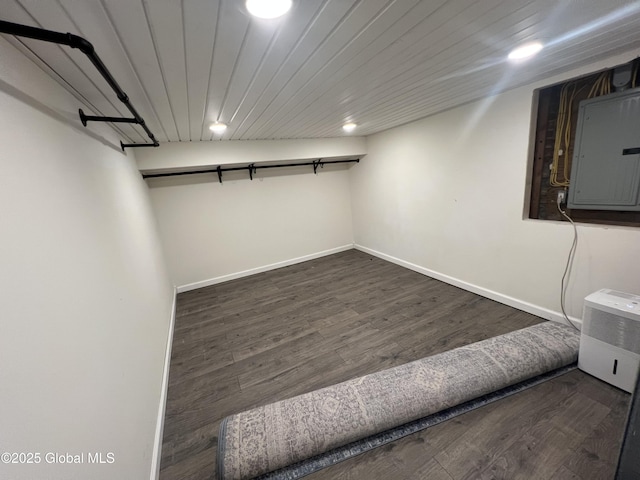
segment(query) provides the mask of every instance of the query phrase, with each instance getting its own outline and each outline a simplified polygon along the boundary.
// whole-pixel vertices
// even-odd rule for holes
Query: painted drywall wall
[[[315,175],[311,167],[301,167],[258,170],[253,180],[249,180],[247,172],[225,173],[223,184],[218,183],[216,176],[212,174],[154,179],[148,180],[152,202],[172,279],[181,292],[336,252],[352,246],[353,238],[348,174],[349,168],[359,168],[358,163],[334,166],[327,165]],[[189,156],[191,144],[183,144],[181,156]]]
[[[578,75],[623,63],[637,56],[637,50],[593,65],[442,113],[368,138],[366,159],[350,174],[355,244],[366,250],[449,282],[550,319],[560,320],[560,284],[573,236],[572,227],[568,223],[526,219],[528,192],[527,179],[530,169],[530,124],[534,89]],[[640,228],[582,225],[578,225],[579,243],[567,291],[567,311],[572,318],[581,319],[583,297],[603,287],[640,293],[640,277],[634,264],[640,256]]]
[[[147,191],[131,153],[123,156],[114,133],[98,126],[88,135],[77,118],[78,102],[5,40],[0,39],[0,226],[0,291],[2,310],[0,326],[0,453],[28,455],[1,457],[0,478],[16,480],[37,479],[151,479],[166,346],[174,292],[166,270]]]

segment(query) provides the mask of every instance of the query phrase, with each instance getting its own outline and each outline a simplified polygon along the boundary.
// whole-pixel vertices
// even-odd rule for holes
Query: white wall
[[[350,248],[353,243],[352,223],[348,175],[348,168],[359,168],[358,164],[345,164],[338,166],[327,165],[314,176],[312,167],[302,167],[258,170],[253,181],[249,180],[247,172],[225,173],[221,185],[214,174],[148,180],[153,207],[155,212],[172,279],[181,291],[208,285]],[[181,158],[190,156],[192,144],[182,144]],[[272,142],[273,147],[277,148],[277,142]]]
[[[530,122],[534,89],[575,76],[628,61],[639,52],[632,52],[576,71],[445,112],[368,138],[366,159],[350,173],[355,242],[363,249],[457,285],[548,318],[560,319],[560,284],[573,233],[568,223],[526,219],[528,188]],[[640,294],[640,275],[635,267],[640,256],[640,228],[587,225],[578,226],[579,245],[569,285],[567,306],[569,315],[580,319],[583,298],[593,291],[607,287]]]
[[[0,226],[0,291],[2,310],[0,324],[0,452],[38,452],[41,456],[40,464],[20,465],[0,463],[0,478],[18,480],[39,478],[56,479],[146,479],[151,475],[166,348],[173,297],[145,185],[141,179],[131,153],[126,156],[119,151],[118,138],[106,128],[92,127],[90,137],[77,119],[78,102],[4,40],[0,38]],[[83,464],[47,463],[47,453],[82,455]],[[111,451],[115,463],[103,465],[89,464],[88,453],[102,453],[104,460]]]

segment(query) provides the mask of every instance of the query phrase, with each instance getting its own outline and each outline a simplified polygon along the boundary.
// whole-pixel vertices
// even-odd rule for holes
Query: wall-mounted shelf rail
[[[321,160],[323,159],[302,162],[275,164],[263,164],[263,165],[252,163],[241,166],[234,166],[224,167],[220,165],[206,169],[155,173],[142,173],[143,179],[166,177],[189,175],[206,174],[212,173],[217,174],[219,183],[222,183],[223,172],[234,171],[240,171],[247,170],[249,174],[249,178],[253,181],[253,176],[258,169],[282,168],[287,167],[312,166],[315,174],[317,174],[317,169],[329,164],[352,163],[359,163],[360,159],[356,158],[354,159],[328,160]]]
[[[0,20],[0,33],[5,33],[20,37],[24,37],[67,46],[78,49],[85,54],[113,90],[120,101],[126,106],[134,118],[127,118],[100,116],[87,116],[80,108],[79,115],[82,123],[85,127],[88,121],[127,123],[139,124],[144,130],[152,143],[120,143],[123,150],[128,147],[158,147],[159,143],[142,118],[130,102],[128,97],[116,81],[95,51],[94,46],[84,38],[70,33],[62,33]]]

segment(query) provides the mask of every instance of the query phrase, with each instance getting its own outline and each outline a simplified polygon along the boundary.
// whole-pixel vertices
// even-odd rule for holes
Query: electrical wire
[[[573,220],[562,209],[560,199],[558,196],[557,203],[557,207],[559,211],[572,225],[574,232],[573,242],[571,247],[561,282],[561,292],[560,296],[562,313],[569,324],[574,328],[579,331],[578,327],[569,319],[565,309],[565,301],[567,284],[565,284],[566,281],[574,260],[578,242],[578,235],[577,228]]]
[[[560,152],[562,147],[563,133],[565,130],[565,125],[567,122],[567,115],[568,104],[567,100],[568,96],[568,91],[572,84],[567,83],[562,87],[560,95],[559,108],[557,116],[556,131],[553,158],[551,166],[550,183],[551,186],[568,186],[566,179],[562,181],[558,180],[558,172]]]
[[[574,104],[579,95],[589,84],[585,83],[578,89],[579,81],[573,81],[565,84],[562,88],[560,95],[559,107],[557,118],[555,142],[549,183],[553,187],[566,187],[570,185],[570,180],[567,176],[570,158],[569,151],[573,135],[572,129]],[[610,80],[611,72],[607,71],[600,74],[593,83],[586,98],[588,99],[597,96],[606,95],[611,92],[611,84]],[[562,155],[562,178],[559,178],[560,168],[560,158]]]

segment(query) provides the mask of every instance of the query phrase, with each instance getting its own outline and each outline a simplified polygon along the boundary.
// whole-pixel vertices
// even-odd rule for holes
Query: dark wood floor
[[[222,418],[236,412],[306,392],[540,322],[538,318],[351,249],[346,252],[179,295],[171,364],[161,467],[161,480],[214,480],[218,427]],[[630,395],[575,370],[563,376],[312,475],[310,479],[504,479],[612,479]]]

